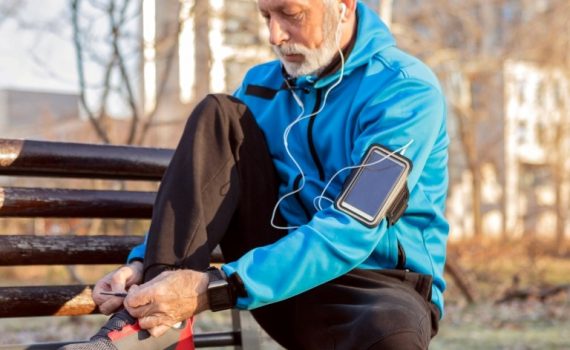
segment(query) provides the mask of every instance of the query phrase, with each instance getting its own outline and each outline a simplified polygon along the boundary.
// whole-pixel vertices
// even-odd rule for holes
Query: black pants
[[[181,268],[204,270],[210,265],[210,252],[219,244],[227,262],[237,259],[252,248],[269,244],[281,238],[287,231],[274,229],[270,224],[271,213],[277,200],[279,180],[267,149],[265,138],[247,107],[237,99],[223,95],[209,95],[195,108],[188,121],[172,160],[162,180],[155,204],[149,233],[145,258],[145,280],[150,280],[164,270]],[[345,275],[293,298],[253,310],[252,314],[260,324],[275,340],[288,349],[424,349],[437,331],[437,309],[429,302],[431,282],[430,277],[400,270],[380,271],[354,270]],[[281,218],[277,218],[279,224],[285,224]]]

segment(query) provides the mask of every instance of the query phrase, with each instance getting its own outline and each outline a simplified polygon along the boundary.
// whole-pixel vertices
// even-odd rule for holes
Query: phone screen
[[[373,220],[378,214],[385,203],[392,189],[398,182],[405,170],[405,165],[391,157],[387,157],[376,149],[366,160],[365,164],[374,164],[360,168],[360,172],[356,176],[351,182],[351,185],[341,204],[345,208],[351,210],[369,220]]]

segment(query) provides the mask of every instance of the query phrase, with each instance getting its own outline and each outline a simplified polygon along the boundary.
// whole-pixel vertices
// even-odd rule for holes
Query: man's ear
[[[342,22],[346,21],[351,16],[347,16],[347,13],[351,13],[354,9],[356,5],[356,1],[354,0],[344,0],[339,2],[339,17]]]

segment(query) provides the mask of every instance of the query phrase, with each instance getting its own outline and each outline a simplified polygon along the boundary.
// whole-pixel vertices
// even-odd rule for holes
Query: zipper
[[[308,127],[307,131],[308,143],[311,155],[319,174],[319,178],[321,181],[325,181],[324,169],[322,163],[318,157],[313,138],[313,130],[315,121],[317,116],[316,112],[320,109],[322,90],[317,90],[316,100],[314,108],[312,112],[313,115],[310,118]]]
[[[308,221],[310,221],[311,217],[310,213],[308,209],[304,204],[301,198],[300,193],[301,192],[296,192],[294,195],[295,199],[297,200],[304,212]],[[298,174],[294,181],[293,188],[294,191],[297,191],[299,187],[300,182],[302,178],[302,174]]]

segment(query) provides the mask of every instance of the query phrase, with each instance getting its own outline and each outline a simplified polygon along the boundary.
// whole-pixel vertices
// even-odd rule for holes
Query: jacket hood
[[[347,75],[357,68],[368,63],[372,57],[381,51],[396,44],[395,40],[388,28],[380,19],[376,13],[360,1],[358,1],[356,10],[357,18],[357,27],[356,40],[354,47],[345,63],[344,71],[344,75]],[[315,86],[317,88],[325,86],[337,80],[340,74],[340,70],[337,71],[316,81]],[[311,76],[304,76],[299,78],[302,80],[315,81],[317,77]]]

